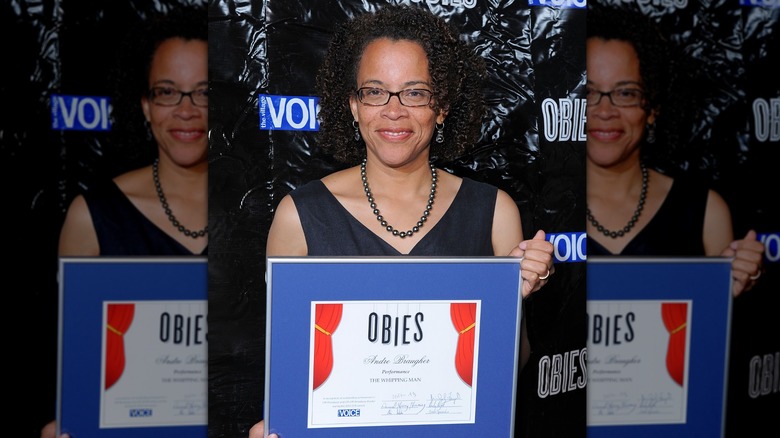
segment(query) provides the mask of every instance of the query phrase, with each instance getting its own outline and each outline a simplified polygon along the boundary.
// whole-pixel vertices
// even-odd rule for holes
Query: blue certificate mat
[[[394,436],[513,437],[522,300],[521,295],[520,259],[507,257],[461,258],[403,257],[269,257],[267,261],[267,304],[265,418],[269,431],[292,437],[389,437]]]
[[[724,432],[726,388],[732,296],[731,260],[723,257],[673,258],[621,257],[589,257],[587,269],[588,360],[587,409],[588,437],[722,437]]]
[[[75,437],[207,437],[207,261],[205,257],[148,257],[126,258],[104,257],[60,258],[60,272],[57,421],[61,433],[69,433]]]

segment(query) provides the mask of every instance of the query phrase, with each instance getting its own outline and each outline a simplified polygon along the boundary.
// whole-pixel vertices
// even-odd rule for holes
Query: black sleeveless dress
[[[298,187],[291,194],[299,214],[310,256],[389,256],[402,254],[364,226],[345,209],[319,179]],[[494,256],[492,244],[492,226],[498,188],[463,177],[462,184],[453,202],[442,218],[417,244],[408,255],[417,256]]]
[[[709,188],[701,182],[688,178],[675,178],[668,195],[655,215],[647,225],[635,235],[619,254],[613,254],[589,236],[587,240],[587,255],[636,255],[659,256],[705,256],[703,241],[704,218]]]
[[[194,254],[147,219],[132,203],[112,180],[91,186],[84,194],[98,239],[101,256],[140,256],[159,255],[163,256],[172,255],[207,255],[207,247],[199,254]]]

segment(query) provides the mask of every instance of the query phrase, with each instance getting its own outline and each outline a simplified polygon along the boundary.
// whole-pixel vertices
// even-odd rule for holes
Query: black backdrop
[[[212,79],[210,204],[212,217],[210,290],[220,303],[210,308],[211,383],[210,414],[213,436],[244,436],[245,429],[260,416],[262,349],[264,242],[272,211],[282,194],[301,182],[327,173],[334,164],[314,153],[312,133],[259,131],[257,112],[259,94],[311,95],[313,69],[334,22],[381,2],[321,1],[310,5],[282,1],[210,1],[210,74]],[[18,382],[11,385],[13,423],[6,427],[16,436],[38,437],[38,427],[53,416],[56,330],[56,242],[66,206],[81,185],[97,175],[117,173],[117,169],[106,167],[106,132],[54,129],[50,112],[50,95],[106,96],[105,76],[124,31],[151,12],[190,2],[186,0],[58,1],[11,1],[0,3],[0,25],[6,38],[0,95],[7,108],[0,120],[0,159],[8,248],[4,264],[6,312],[20,319],[6,325],[8,374]],[[695,107],[699,123],[691,128],[690,149],[705,152],[706,160],[689,161],[691,170],[711,179],[732,206],[737,236],[753,226],[767,242],[767,270],[757,288],[734,302],[727,424],[730,435],[738,436],[759,427],[772,429],[780,401],[780,323],[775,313],[778,307],[780,239],[776,168],[780,157],[780,82],[777,78],[780,11],[772,0],[673,0],[638,2],[646,13],[668,26],[670,34],[705,65]],[[539,228],[562,234],[582,231],[582,142],[549,140],[543,134],[540,104],[546,96],[576,99],[584,82],[580,35],[584,17],[577,11],[525,6],[518,2],[481,1],[474,13],[475,0],[416,1],[460,21],[491,62],[494,118],[475,153],[446,166],[457,173],[492,182],[515,196],[529,230]],[[577,294],[584,282],[581,264],[561,261],[555,283],[526,310],[545,314],[563,302],[561,314],[541,322],[542,356],[578,349],[584,341],[574,337],[564,345],[556,345],[559,332],[578,331],[582,304]],[[573,401],[551,398],[532,414],[558,418],[557,406],[581,402],[576,394]],[[485,31],[476,30],[480,23],[490,24]],[[533,75],[514,74],[521,69]]]
[[[582,93],[584,85],[584,9],[554,8],[513,1],[362,1],[268,0],[260,2],[211,1],[209,16],[211,103],[210,112],[210,226],[209,277],[209,435],[215,437],[241,436],[262,417],[265,305],[265,240],[276,203],[290,190],[306,181],[324,176],[339,166],[317,152],[315,132],[274,125],[271,116],[260,117],[261,108],[279,104],[264,98],[299,97],[304,108],[314,95],[314,76],[334,25],[356,14],[390,3],[404,3],[429,9],[458,25],[488,63],[490,78],[486,93],[492,110],[476,149],[453,162],[437,164],[457,174],[497,185],[514,197],[520,207],[526,236],[532,236],[538,228],[562,236],[561,247],[584,231],[584,119]],[[561,258],[553,281],[525,304],[534,354],[519,383],[520,432],[537,432],[532,436],[584,436],[584,389],[538,396],[537,362],[580,353],[585,349],[584,263],[571,256]],[[287,114],[296,122],[312,121],[304,110],[302,115]],[[543,391],[551,376],[545,375],[541,385]]]

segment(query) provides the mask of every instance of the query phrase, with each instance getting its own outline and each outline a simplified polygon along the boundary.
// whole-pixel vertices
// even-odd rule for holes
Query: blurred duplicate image
[[[780,349],[777,320],[771,313],[778,303],[777,245],[780,226],[780,210],[770,191],[778,155],[775,146],[780,138],[776,114],[780,84],[768,65],[777,56],[780,9],[766,2],[668,2],[632,3],[620,1],[602,0],[589,3],[587,18],[587,214],[588,256],[614,256],[722,257],[730,261],[732,298],[727,339],[723,433],[728,436],[741,436],[745,431],[771,428],[772,416],[780,406],[776,362]]]
[[[12,294],[12,306],[36,314],[24,337],[15,337],[11,348],[26,359],[13,364],[14,372],[25,384],[16,386],[12,395],[24,409],[14,416],[13,436],[38,438],[48,423],[45,433],[54,433],[58,378],[59,244],[67,211],[75,198],[105,182],[123,208],[120,214],[133,233],[104,233],[98,250],[96,234],[117,224],[111,220],[96,225],[99,231],[87,231],[89,227],[71,229],[68,254],[83,256],[120,254],[130,240],[137,250],[152,241],[164,242],[154,250],[141,249],[142,254],[168,254],[172,247],[179,254],[201,256],[207,245],[206,233],[187,238],[170,220],[157,194],[152,167],[155,157],[161,156],[158,179],[172,216],[185,228],[197,233],[207,227],[206,171],[208,104],[194,89],[207,87],[206,1],[185,0],[142,4],[130,0],[87,5],[81,2],[5,2],[0,8],[0,22],[13,36],[6,45],[9,57],[17,60],[6,68],[6,83],[0,90],[0,96],[17,101],[16,108],[0,121],[0,147],[4,177],[11,222],[10,251],[18,255],[5,270],[14,284],[24,284],[24,293]],[[149,83],[153,48],[144,45],[162,34],[147,31],[141,39],[134,32],[144,32],[145,26],[175,11],[190,17],[180,26],[165,21],[166,32],[196,42],[180,52],[168,44],[163,51],[182,55],[178,74],[159,62]],[[196,102],[183,95],[184,103],[164,108],[150,102],[149,91],[162,82],[175,90],[191,92]],[[185,149],[194,145],[193,172],[174,173],[165,153]],[[120,175],[146,166],[137,180],[148,192],[127,185],[128,177],[112,188],[109,182]],[[193,81],[182,76],[188,72],[201,76]],[[177,178],[184,174],[194,178],[185,184]],[[81,219],[93,218],[84,208]],[[143,101],[152,104],[144,115]],[[188,194],[198,199],[184,201]],[[134,205],[143,205],[135,212]]]

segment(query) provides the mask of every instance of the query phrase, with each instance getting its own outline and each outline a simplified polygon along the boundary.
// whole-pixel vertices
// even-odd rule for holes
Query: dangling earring
[[[440,144],[444,142],[444,135],[443,133],[444,125],[445,124],[441,123],[442,124],[436,123],[435,127],[437,132],[436,135],[435,141]]]
[[[646,128],[647,133],[646,136],[646,142],[650,144],[654,143],[656,141],[655,132],[655,122],[652,123],[647,125]]]
[[[149,120],[144,120],[144,126],[146,130],[146,137],[147,141],[150,141],[154,139]]]
[[[352,125],[354,129],[354,137],[355,141],[360,141],[361,137],[361,135],[358,127],[358,123],[354,120],[353,119]]]

